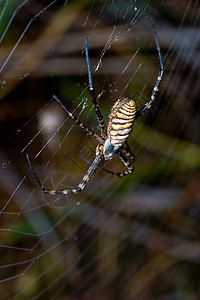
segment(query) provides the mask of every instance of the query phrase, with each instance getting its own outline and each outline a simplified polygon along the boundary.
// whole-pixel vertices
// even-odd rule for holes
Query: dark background
[[[200,202],[199,143],[200,129],[199,106],[200,24],[199,19],[200,1],[99,1],[54,1],[7,1],[1,2],[0,91],[0,130],[1,134],[0,165],[1,210],[0,219],[0,299],[87,299],[200,299],[199,279],[200,275],[199,261],[200,245],[199,240]],[[149,99],[160,67],[150,17],[154,19],[165,67],[165,75],[158,100],[154,107],[136,122],[129,140],[131,148],[136,157],[134,174],[119,179],[97,170],[82,193],[73,197],[56,197],[42,194],[29,169],[25,154],[29,153],[33,165],[42,182],[48,187],[60,189],[67,187],[76,187],[90,165],[79,156],[81,155],[92,161],[95,155],[96,141],[87,136],[68,118],[62,108],[51,99],[55,93],[68,109],[76,114],[86,126],[98,132],[98,125],[87,88],[88,82],[84,48],[85,38],[89,37],[89,53],[93,79],[100,107],[106,121],[114,101],[121,95],[135,98],[139,109]],[[116,171],[125,168],[117,157],[102,166]]]

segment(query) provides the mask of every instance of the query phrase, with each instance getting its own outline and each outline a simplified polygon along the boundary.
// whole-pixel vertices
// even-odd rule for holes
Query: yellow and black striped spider
[[[73,121],[78,124],[81,129],[88,135],[96,139],[99,143],[96,148],[96,155],[94,160],[83,178],[77,187],[78,188],[68,188],[63,190],[49,189],[45,188],[41,183],[32,166],[28,154],[26,155],[30,167],[36,181],[43,192],[53,195],[58,194],[64,195],[71,194],[78,194],[83,190],[97,167],[102,170],[116,176],[121,177],[132,173],[134,169],[132,163],[135,159],[133,154],[132,154],[128,145],[127,140],[131,132],[135,120],[143,114],[147,110],[151,108],[152,104],[156,101],[161,82],[164,75],[164,68],[160,48],[156,31],[154,24],[152,24],[159,58],[160,64],[160,70],[154,87],[150,99],[141,109],[137,111],[135,100],[131,98],[121,98],[116,101],[111,110],[107,126],[107,134],[106,131],[105,122],[98,105],[92,81],[88,50],[88,39],[86,39],[85,49],[88,72],[89,84],[89,90],[97,118],[101,131],[101,136],[98,135],[93,131],[88,128],[75,116],[70,112],[67,109],[59,99],[55,96],[52,98],[57,101]],[[112,159],[115,154],[117,154],[127,169],[123,172],[114,172],[103,168],[99,168],[98,165],[102,159],[108,160]]]

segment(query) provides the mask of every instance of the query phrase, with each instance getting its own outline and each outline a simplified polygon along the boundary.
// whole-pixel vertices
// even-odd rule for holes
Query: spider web
[[[0,299],[173,299],[198,298],[199,294],[199,177],[199,125],[199,67],[200,63],[199,46],[200,35],[199,24],[200,1],[140,1],[132,0],[122,1],[110,0],[76,1],[7,1],[0,1],[0,51],[1,117],[0,182],[1,189],[0,232],[0,249],[1,253],[0,274]],[[84,175],[95,156],[96,141],[85,135],[68,117],[63,109],[51,98],[55,94],[86,126],[98,133],[99,129],[88,90],[88,81],[84,45],[88,36],[89,54],[93,80],[100,108],[107,122],[110,109],[117,98],[126,96],[136,98],[138,109],[149,100],[159,69],[159,62],[151,22],[152,17],[155,23],[165,67],[165,75],[158,100],[151,110],[136,122],[128,142],[136,157],[134,174],[118,179],[97,169],[82,194],[75,196],[61,197],[42,194],[30,171],[26,158],[28,152],[36,172],[45,186],[60,189],[77,186]],[[117,157],[101,166],[117,171],[124,168]]]

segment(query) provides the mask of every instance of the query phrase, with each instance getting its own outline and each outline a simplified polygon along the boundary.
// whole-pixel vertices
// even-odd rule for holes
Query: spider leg
[[[122,177],[127,175],[133,173],[134,169],[134,168],[130,162],[128,160],[123,154],[122,152],[118,150],[116,153],[120,158],[122,162],[123,162],[127,169],[123,172],[115,172],[105,168],[98,166],[96,167],[101,171],[103,171],[110,174],[118,177]],[[91,162],[87,159],[81,155],[79,156],[87,162],[87,163],[91,164]]]
[[[156,83],[152,92],[150,100],[136,113],[136,119],[142,115],[146,110],[150,109],[152,105],[157,99],[160,86],[162,80],[164,75],[164,67],[161,52],[160,48],[156,31],[154,23],[152,23],[153,29],[154,32],[157,49],[160,63],[160,69],[159,73],[157,77]]]
[[[133,165],[131,163],[121,151],[122,150],[117,150],[116,154],[117,154],[125,166],[126,168],[127,169],[123,172],[118,172],[115,174],[119,177],[122,177],[130,174],[133,173],[134,169]]]
[[[127,141],[125,141],[126,145],[126,149],[123,145],[120,149],[128,158],[132,163],[135,159],[135,155],[133,154],[132,153]]]
[[[98,106],[97,100],[96,97],[95,90],[93,86],[91,71],[89,59],[88,48],[88,38],[86,38],[85,47],[86,58],[88,71],[89,86],[89,90],[90,94],[94,107],[95,112],[97,116],[97,118],[101,131],[101,135],[104,139],[107,137],[105,127],[105,122],[102,114]]]
[[[102,143],[103,141],[103,139],[96,134],[96,133],[85,126],[77,117],[67,110],[67,109],[63,104],[58,98],[58,97],[54,95],[53,98],[53,99],[57,101],[61,107],[65,110],[71,119],[77,124],[78,124],[81,129],[88,135],[92,137]]]
[[[111,171],[102,167],[98,166],[97,167],[98,170],[106,172],[113,175],[115,173]],[[87,159],[83,156],[80,154],[79,156],[86,162],[91,165],[93,163],[91,161]]]
[[[85,187],[87,183],[97,167],[97,166],[101,160],[102,160],[103,156],[100,152],[99,154],[97,154],[93,162],[86,173],[81,181],[77,187],[78,188],[70,188],[62,190],[51,189],[45,188],[42,184],[33,167],[30,161],[29,155],[27,154],[26,153],[27,160],[29,164],[30,168],[37,183],[40,187],[42,191],[42,192],[47,193],[53,195],[59,194],[62,195],[66,195],[70,194],[71,195],[80,193]]]

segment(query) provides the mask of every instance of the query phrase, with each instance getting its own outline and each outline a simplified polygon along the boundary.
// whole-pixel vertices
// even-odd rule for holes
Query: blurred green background
[[[103,1],[8,1],[0,1],[0,42],[0,86],[0,122],[1,130],[0,169],[1,206],[0,221],[0,299],[155,299],[159,300],[174,299],[200,299],[199,281],[200,275],[199,261],[200,247],[199,238],[200,204],[199,139],[200,135],[199,78],[200,56],[199,52],[200,32],[200,1],[117,1],[113,0]],[[98,97],[98,102],[106,121],[115,100],[123,96],[134,97],[139,108],[149,100],[160,67],[150,18],[154,19],[165,67],[165,74],[157,104],[135,123],[129,142],[136,159],[134,163],[134,174],[118,179],[97,169],[82,194],[72,197],[57,197],[42,194],[29,169],[25,154],[29,153],[33,165],[42,182],[48,187],[60,189],[67,187],[76,187],[89,167],[88,163],[82,159],[81,155],[92,162],[95,155],[96,141],[87,136],[68,118],[62,108],[51,99],[55,93],[68,109],[81,119],[84,124],[99,133],[99,129],[88,91],[88,82],[84,48],[85,38],[89,38],[89,52],[93,81]],[[125,168],[117,157],[101,166],[117,171]]]

